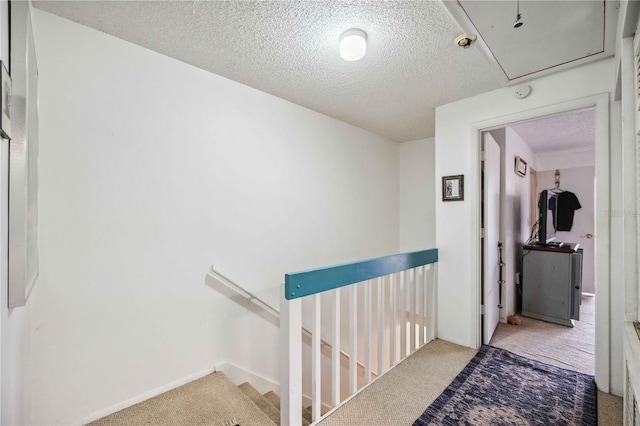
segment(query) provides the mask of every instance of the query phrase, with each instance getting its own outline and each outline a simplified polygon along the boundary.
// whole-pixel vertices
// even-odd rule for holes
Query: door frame
[[[490,132],[482,132],[481,137],[481,150],[485,153],[480,163],[481,182],[480,201],[481,205],[480,218],[484,217],[484,223],[480,222],[480,229],[484,230],[481,236],[481,276],[480,291],[481,305],[484,305],[484,314],[481,310],[481,342],[488,341],[495,332],[495,328],[491,329],[491,336],[487,336],[488,319],[491,317],[490,312],[492,302],[488,297],[490,294],[489,286],[498,283],[500,271],[495,270],[496,261],[500,259],[496,255],[498,246],[493,246],[494,254],[495,258],[490,255],[491,246],[489,243],[489,234],[486,230],[490,229],[489,222],[493,220],[488,213],[489,192],[493,193],[488,185],[489,179],[487,171],[487,163],[490,157],[487,146],[487,137],[490,138],[490,143],[494,144],[497,151],[498,171],[497,169],[498,201],[497,209],[498,221],[498,234],[495,242],[500,243],[500,237],[503,220],[502,213],[502,192],[501,188],[502,174],[500,165],[502,157],[502,149],[498,143]],[[497,321],[496,328],[500,321],[502,306],[500,296],[500,288],[494,288],[498,300],[494,307],[496,311]],[[492,269],[496,274],[494,282],[489,276]]]
[[[609,327],[610,307],[610,217],[607,213],[610,208],[609,190],[610,186],[609,93],[605,93],[573,100],[472,123],[471,127],[472,137],[471,155],[472,161],[471,176],[475,176],[476,193],[481,194],[481,152],[482,132],[489,131],[508,126],[516,123],[578,110],[593,108],[595,112],[595,182],[594,219],[596,240],[594,244],[594,282],[596,290],[595,349],[595,376],[598,389],[608,393],[610,389],[610,332]],[[477,256],[472,257],[471,271],[475,271],[477,285],[472,287],[472,307],[475,312],[471,312],[471,341],[476,341],[476,348],[482,345],[481,318],[481,290],[482,266],[481,254],[482,244],[480,232],[470,236],[470,246],[476,248]],[[475,229],[480,229],[481,204],[478,196],[475,219]]]

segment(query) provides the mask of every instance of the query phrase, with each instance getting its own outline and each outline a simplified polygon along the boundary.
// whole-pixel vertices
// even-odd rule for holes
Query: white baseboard
[[[270,391],[273,391],[280,396],[280,384],[259,374],[229,362],[224,363],[219,365],[217,370],[223,372],[232,383],[236,385],[239,385],[245,382],[249,382],[253,386],[261,393],[264,394]],[[302,397],[303,401],[302,402],[304,407],[310,407],[312,400],[310,396],[303,394]],[[322,402],[323,411],[331,409],[330,405]]]
[[[77,422],[72,422],[72,424],[87,424],[114,413],[154,397],[188,383],[203,377],[220,369],[214,366],[212,367],[182,378],[129,399],[103,410],[101,410]]]
[[[273,391],[279,395],[280,393],[280,385],[273,380],[239,366],[230,362],[226,362],[218,365],[217,370],[223,372],[232,383],[237,386],[245,382],[249,382],[254,387],[262,394]]]
[[[438,335],[437,338],[438,339],[442,340],[459,345],[465,347],[473,348],[478,349],[473,346],[470,345],[469,342],[462,341],[452,337],[444,335]]]
[[[280,395],[280,385],[273,380],[229,362],[224,361],[211,367],[154,389],[131,398],[102,410],[96,412],[78,421],[72,422],[72,424],[87,424],[154,397],[183,385],[201,378],[216,371],[223,372],[233,384],[237,385],[247,382],[251,383],[259,392],[263,394],[272,391]],[[311,405],[311,397],[303,394],[303,406],[307,407]],[[331,408],[328,404],[322,403],[324,411]]]

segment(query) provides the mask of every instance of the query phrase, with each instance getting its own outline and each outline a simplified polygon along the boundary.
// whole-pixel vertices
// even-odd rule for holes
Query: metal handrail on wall
[[[364,350],[363,358],[365,387],[372,379],[373,338],[377,336],[377,357],[378,373],[382,373],[397,364],[396,359],[399,350],[398,362],[414,351],[436,337],[436,296],[438,249],[430,249],[308,271],[286,274],[281,296],[281,407],[281,425],[300,424],[302,416],[302,343],[300,333],[302,326],[302,299],[310,300],[312,308],[304,313],[311,315],[311,400],[313,421],[317,422],[321,417],[321,392],[322,388],[321,369],[321,294],[334,297],[331,301],[332,366],[330,379],[331,389],[331,407],[335,408],[346,401],[341,398],[341,372],[339,355],[341,338],[341,290],[348,290],[346,300],[349,312],[348,317],[350,352],[351,357],[348,376],[350,398],[362,389],[358,387],[357,367],[359,338],[358,333],[358,293],[360,288],[363,294]],[[377,320],[377,326],[373,324],[373,311]],[[377,303],[373,303],[374,290],[377,297]],[[388,322],[384,320],[387,311]]]
[[[244,297],[247,301],[255,304],[262,308],[275,317],[280,318],[280,312],[269,304],[241,286],[211,265],[208,275],[230,288],[240,295]]]
[[[211,265],[208,274],[211,278],[223,284],[237,294],[241,296],[247,301],[256,305],[265,311],[278,321],[280,320],[280,312],[268,303],[249,291],[217,269]],[[325,354],[331,354],[333,348],[331,344],[322,338],[321,343],[322,349]],[[308,344],[310,343],[312,334],[310,330],[305,327],[301,327],[301,332]],[[350,358],[349,354],[344,351],[340,351],[342,364],[348,367]],[[364,369],[363,363],[358,362],[358,366],[360,370]],[[378,375],[374,371],[373,375]]]

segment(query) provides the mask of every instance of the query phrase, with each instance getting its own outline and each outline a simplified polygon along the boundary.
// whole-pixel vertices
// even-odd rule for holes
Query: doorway
[[[500,322],[490,344],[543,362],[593,375],[595,363],[595,319],[594,254],[594,239],[595,109],[589,108],[517,123],[484,133],[494,136],[502,149],[501,207],[500,241],[504,242],[504,276],[501,280]],[[537,227],[539,194],[546,189],[562,195],[563,201],[573,196],[576,202],[568,225],[564,219],[555,235],[555,242],[577,243],[583,254],[583,295],[579,321],[572,321],[574,328],[522,316],[520,312],[522,299],[523,245],[538,242]],[[519,314],[513,321],[520,325],[507,324],[507,316]],[[483,326],[483,343],[487,343],[487,333]],[[527,298],[532,294],[528,287]]]
[[[595,234],[599,237],[594,240],[595,264],[594,280],[599,296],[596,302],[595,357],[595,370],[596,382],[600,390],[608,392],[610,388],[610,332],[607,320],[610,314],[608,302],[610,293],[609,283],[610,261],[608,255],[610,218],[606,214],[610,207],[608,196],[608,189],[610,184],[609,169],[609,97],[605,94],[582,98],[477,122],[471,125],[474,143],[472,150],[480,165],[480,142],[482,132],[489,131],[538,118],[550,116],[567,112],[595,108],[595,173],[597,178],[595,184]],[[481,256],[478,255],[475,265],[478,282],[474,296],[476,301],[474,339],[478,348],[482,343],[481,318]],[[475,228],[480,230],[480,214],[481,204],[478,200],[477,209],[478,214]],[[478,248],[482,245],[479,231],[474,237]],[[480,166],[472,166],[480,182]]]

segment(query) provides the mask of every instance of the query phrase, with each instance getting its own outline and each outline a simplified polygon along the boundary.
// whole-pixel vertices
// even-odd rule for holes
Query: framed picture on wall
[[[527,162],[518,156],[516,156],[515,159],[515,163],[514,170],[516,174],[522,177],[526,176],[527,170]]]
[[[4,62],[0,61],[1,84],[0,90],[1,94],[0,135],[2,138],[11,139],[11,117],[12,81]]]
[[[442,201],[460,201],[464,200],[464,175],[455,175],[451,176],[446,176],[442,178]]]

